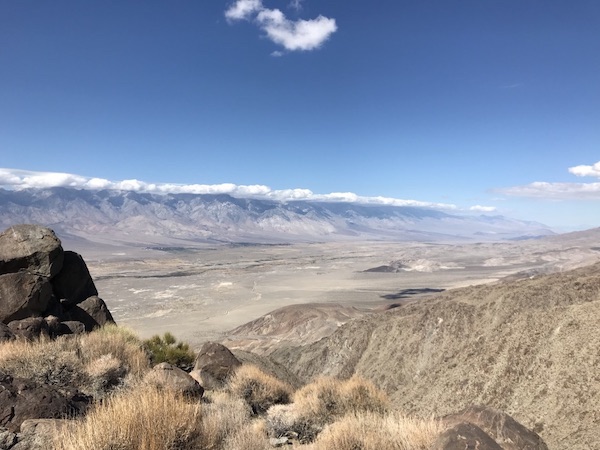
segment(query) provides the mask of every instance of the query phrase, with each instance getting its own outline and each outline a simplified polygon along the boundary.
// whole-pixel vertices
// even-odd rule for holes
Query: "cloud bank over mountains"
[[[537,181],[526,185],[497,189],[496,192],[512,196],[560,200],[600,200],[600,182],[583,183],[565,182],[547,182]],[[568,168],[568,172],[579,177],[591,177],[600,178],[600,161],[590,165],[580,165]]]
[[[248,21],[257,25],[271,41],[281,46],[288,51],[307,51],[319,48],[338,29],[335,19],[325,17],[321,15],[314,19],[307,20],[299,19],[294,21],[287,18],[281,10],[267,8],[263,5],[262,0],[238,0],[225,11],[225,16],[229,22],[242,21]],[[300,10],[300,1],[295,1],[289,5],[296,10]],[[273,56],[281,56],[281,51],[274,51]]]
[[[264,185],[238,185],[231,183],[226,183],[210,185],[202,184],[150,183],[134,179],[118,181],[112,181],[105,179],[58,172],[45,172],[0,168],[0,187],[15,189],[63,187],[80,189],[97,190],[109,189],[158,194],[227,194],[235,197],[264,199],[283,202],[299,200],[329,202],[340,202],[381,205],[421,207],[445,210],[459,210],[457,206],[452,204],[438,203],[409,200],[378,196],[374,197],[361,196],[350,192],[337,192],[326,194],[317,194],[308,189],[301,188],[276,190]]]

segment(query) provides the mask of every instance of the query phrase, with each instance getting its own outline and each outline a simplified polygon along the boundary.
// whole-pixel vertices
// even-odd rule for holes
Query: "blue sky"
[[[0,186],[22,188],[32,179],[75,184],[94,178],[117,184],[124,180],[140,180],[139,188],[163,184],[261,186],[262,192],[291,192],[325,196],[332,193],[355,193],[345,198],[360,201],[374,197],[415,201],[467,211],[478,204],[497,214],[538,221],[566,230],[600,225],[600,141],[600,2],[593,0],[430,0],[361,2],[350,0],[126,1],[0,0],[0,168]],[[52,172],[74,174],[74,178],[52,176]]]

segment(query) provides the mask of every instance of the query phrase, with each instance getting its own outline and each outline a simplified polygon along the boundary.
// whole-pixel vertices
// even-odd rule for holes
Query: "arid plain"
[[[353,307],[357,313],[385,308],[402,301],[411,301],[435,291],[492,282],[504,278],[528,278],[538,274],[565,270],[597,262],[600,254],[594,243],[595,232],[579,232],[531,241],[446,244],[371,242],[350,242],[278,245],[222,244],[211,245],[203,244],[165,247],[94,244],[83,241],[64,242],[65,246],[82,254],[87,262],[100,294],[108,305],[118,323],[130,327],[144,337],[169,331],[196,347],[206,340],[225,339],[228,331],[281,307],[298,304],[323,303]]]

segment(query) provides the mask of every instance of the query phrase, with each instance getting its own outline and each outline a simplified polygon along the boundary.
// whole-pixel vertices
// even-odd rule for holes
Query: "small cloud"
[[[299,19],[294,21],[287,18],[281,10],[265,8],[260,0],[238,0],[224,12],[228,21],[245,20],[252,20],[264,32],[271,41],[283,47],[289,51],[307,51],[319,48],[338,29],[335,19],[325,17],[321,15],[314,19],[307,20]],[[300,6],[301,0],[292,1],[292,5]],[[273,56],[282,56],[277,54]]]
[[[262,0],[238,0],[231,6],[225,12],[225,16],[228,20],[232,21],[237,20],[248,20],[257,12],[263,9]]]
[[[302,1],[304,0],[293,0],[289,3],[289,7],[297,11],[300,11],[302,8]]]
[[[271,53],[271,56],[276,57],[280,57],[284,56],[285,53],[281,51],[276,50]]]
[[[211,185],[199,184],[149,183],[135,179],[116,181],[111,181],[99,178],[92,178],[65,173],[47,172],[38,172],[22,170],[0,168],[0,187],[15,189],[63,187],[96,190],[107,189],[162,194],[227,194],[234,197],[263,199],[284,202],[303,200],[310,201],[359,203],[360,204],[422,207],[446,210],[456,210],[457,206],[450,204],[426,202],[385,197],[370,197],[360,196],[351,192],[338,192],[326,194],[315,194],[311,190],[303,188],[274,190],[264,185],[238,185],[231,183],[226,183]]]
[[[498,209],[496,207],[490,206],[474,205],[469,208],[470,211],[479,212],[494,212]]]
[[[600,178],[600,161],[592,165],[581,165],[569,168],[568,170],[570,173],[580,177],[596,177]]]

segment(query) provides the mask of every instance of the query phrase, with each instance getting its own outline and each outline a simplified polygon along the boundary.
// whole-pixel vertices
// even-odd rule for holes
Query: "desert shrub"
[[[261,414],[267,411],[272,405],[289,403],[293,390],[291,386],[270,375],[266,374],[257,367],[252,365],[242,365],[236,369],[235,374],[228,380],[228,388],[230,392],[244,400],[251,407],[254,414]]]
[[[371,412],[356,414],[349,414],[327,427],[319,436],[315,442],[314,450],[352,450],[356,449],[367,450],[426,450],[430,448],[434,440],[442,431],[442,426],[440,422],[433,419],[425,420],[407,417],[397,412],[389,413],[383,415]]]
[[[97,404],[84,418],[75,421],[55,439],[55,450],[85,450],[89,449],[102,450],[156,450],[194,448],[205,448],[197,445],[201,429],[201,411],[199,402],[191,403],[181,396],[170,390],[161,391],[141,384],[138,388],[112,396]]]
[[[252,419],[252,411],[244,400],[226,391],[213,391],[208,393],[202,411],[202,431],[200,441],[200,448],[215,449],[242,449],[263,448],[266,441],[266,433],[256,426],[257,421]]]
[[[149,369],[149,359],[143,347],[142,341],[129,329],[112,324],[108,324],[92,332],[79,337],[81,354],[84,363],[88,364],[106,355],[110,355],[120,361],[125,368],[127,372],[136,377],[140,377]]]
[[[388,401],[386,395],[371,383],[359,377],[353,377],[348,380],[339,380],[334,378],[322,377],[295,392],[293,396],[293,405],[277,407],[270,409],[266,419],[269,435],[276,437],[283,436],[294,436],[301,442],[311,442],[323,429],[327,425],[348,414],[356,414],[366,412],[377,414],[382,414],[388,410]]]
[[[294,395],[294,405],[299,416],[311,417],[313,421],[323,425],[331,423],[336,419],[349,413],[370,412],[384,413],[388,408],[388,400],[386,395],[367,380],[355,376],[347,380],[342,380],[326,377],[322,377],[298,390]]]
[[[186,370],[190,370],[193,366],[195,358],[195,354],[190,348],[188,344],[181,341],[178,342],[171,333],[167,332],[162,336],[156,335],[144,341],[144,346],[149,353],[153,365],[166,362]]]

